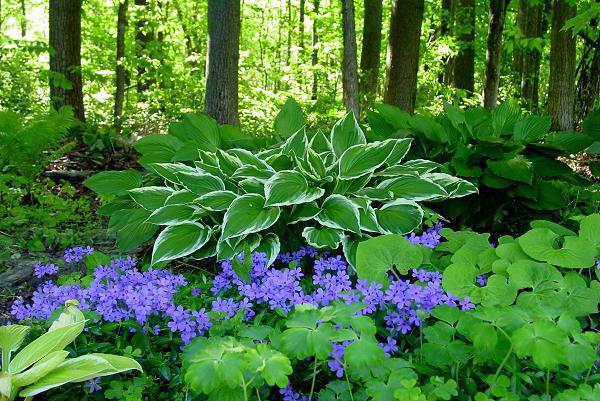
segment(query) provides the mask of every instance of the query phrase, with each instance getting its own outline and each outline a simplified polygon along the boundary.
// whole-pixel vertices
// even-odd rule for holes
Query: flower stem
[[[308,401],[312,401],[312,397],[313,397],[316,379],[318,363],[318,360],[316,356],[315,355],[314,367],[312,377],[311,387],[309,395]]]

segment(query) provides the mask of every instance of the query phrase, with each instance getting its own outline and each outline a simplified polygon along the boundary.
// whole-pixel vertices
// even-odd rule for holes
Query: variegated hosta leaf
[[[360,233],[360,223],[359,210],[358,206],[343,196],[334,194],[325,199],[321,207],[321,210],[315,218],[318,222],[324,226],[336,229],[351,231],[356,233]]]
[[[396,198],[418,201],[441,199],[447,198],[448,194],[442,186],[428,179],[418,177],[406,176],[397,177],[385,180],[378,185],[378,188],[386,189],[392,192]]]
[[[173,189],[166,187],[151,186],[149,187],[144,187],[133,189],[127,192],[135,202],[145,209],[152,211],[157,209],[163,206],[168,198],[175,192]]]
[[[234,238],[231,238],[227,240],[220,239],[217,243],[216,249],[217,251],[217,259],[220,260],[231,259],[243,252],[247,250],[253,253],[260,244],[263,237],[257,233],[251,233],[251,234]]]
[[[269,171],[273,173],[275,172],[273,168],[267,163],[263,160],[258,157],[251,152],[245,149],[231,149],[226,152],[237,157],[243,164],[244,167],[249,165],[253,166],[259,170],[265,170]]]
[[[180,163],[152,163],[149,167],[158,175],[168,181],[174,184],[180,184],[179,178],[177,176],[178,173],[188,172],[189,173],[200,173],[199,169]]]
[[[265,183],[265,206],[288,206],[298,204],[311,202],[319,198],[324,194],[324,190],[320,188],[313,188],[309,187],[308,182],[302,174],[296,171],[285,170],[277,173]]]
[[[364,133],[360,127],[353,113],[351,112],[336,123],[332,130],[330,139],[334,153],[337,158],[339,159],[346,150],[355,145],[367,143]]]
[[[246,194],[234,200],[226,212],[224,217],[221,238],[222,240],[261,231],[270,227],[278,220],[280,213],[279,207],[265,207],[265,199],[262,195],[256,194]]]
[[[328,248],[326,249],[336,250],[344,237],[344,231],[328,227],[307,227],[303,230],[302,235],[306,240],[308,244],[318,249]]]
[[[215,211],[222,211],[227,209],[231,204],[238,196],[234,192],[228,191],[214,191],[195,199],[193,202],[208,210]]]
[[[201,248],[210,238],[211,232],[209,228],[197,223],[186,223],[169,226],[160,233],[155,242],[152,255],[152,265],[164,261],[172,260],[189,255]]]
[[[478,193],[477,187],[469,181],[452,176],[447,174],[441,173],[430,173],[423,175],[423,178],[430,179],[444,188],[448,194],[448,198],[454,198],[463,197],[471,194]]]
[[[197,221],[199,217],[195,214],[201,209],[190,205],[178,204],[174,204],[161,207],[154,211],[148,218],[148,222],[159,225],[173,225],[193,222]]]
[[[266,265],[267,267],[274,263],[275,260],[279,254],[280,250],[280,241],[278,236],[272,233],[268,233],[261,241],[260,245],[254,250],[257,252],[261,252],[266,253],[267,259]]]
[[[223,181],[219,177],[205,173],[194,173],[184,172],[182,173],[178,173],[177,176],[181,183],[188,190],[199,196],[212,192],[220,190],[226,190]]]
[[[288,138],[282,146],[281,154],[290,156],[294,155],[299,158],[303,158],[307,148],[308,144],[308,140],[306,134],[304,126],[294,134]]]
[[[339,161],[338,167],[339,171],[339,179],[346,180],[360,177],[366,174],[374,172],[378,168],[387,160],[396,145],[396,140],[391,139],[386,141],[355,145],[347,149],[342,155]]]
[[[230,177],[235,180],[238,181],[249,178],[265,181],[272,177],[274,173],[272,169],[270,170],[262,168],[259,168],[253,165],[244,165],[236,170],[235,173]]]
[[[401,199],[398,199],[385,204],[379,209],[375,211],[379,225],[382,229],[383,233],[390,234],[407,234],[420,226],[423,216],[423,211],[419,205],[413,201]]]
[[[293,224],[302,221],[307,221],[313,219],[321,210],[316,202],[310,202],[308,203],[301,204],[293,207],[289,220],[289,224]]]
[[[428,173],[435,170],[441,166],[440,164],[428,160],[418,159],[410,160],[402,164],[393,165],[381,171],[376,173],[375,176],[389,177],[393,177],[402,175],[406,175],[418,177],[419,175]]]

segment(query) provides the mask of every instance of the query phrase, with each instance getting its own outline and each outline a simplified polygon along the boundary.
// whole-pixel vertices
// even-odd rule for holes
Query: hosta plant
[[[279,145],[259,152],[253,152],[239,148],[224,150],[218,147],[193,149],[198,153],[195,160],[182,163],[175,158],[166,163],[144,163],[150,174],[143,180],[141,174],[133,171],[108,172],[89,178],[87,185],[99,193],[121,195],[105,206],[104,211],[111,214],[109,230],[115,233],[121,248],[128,249],[151,239],[157,231],[162,230],[154,242],[153,264],[190,255],[198,259],[215,255],[220,259],[228,258],[243,251],[263,250],[273,260],[281,246],[302,238],[316,248],[336,249],[343,243],[346,254],[353,255],[356,242],[365,237],[387,233],[406,234],[420,226],[425,212],[419,202],[432,202],[465,196],[477,192],[476,187],[467,181],[435,171],[440,165],[426,160],[404,160],[411,144],[411,139],[392,139],[368,142],[363,131],[352,114],[348,114],[335,125],[329,134],[308,131],[294,112],[284,108],[276,123],[278,132],[287,132],[287,139]]]
[[[600,116],[600,112],[592,113],[586,122],[582,123],[583,132],[551,132],[551,117],[524,115],[515,103],[505,102],[490,113],[480,108],[472,108],[464,110],[449,104],[445,106],[445,114],[434,117],[419,115],[412,116],[390,105],[377,105],[375,111],[369,113],[370,138],[414,138],[415,142],[411,148],[410,156],[429,159],[442,164],[442,171],[471,181],[479,187],[480,196],[444,202],[442,212],[447,218],[470,227],[489,227],[499,223],[509,222],[519,229],[533,216],[540,218],[554,217],[557,211],[578,206],[590,208],[586,213],[597,211],[600,200],[597,190],[590,190],[592,181],[572,169],[568,162],[578,161],[573,155],[584,150],[588,153],[597,153],[600,148],[600,131],[597,127]],[[589,163],[592,172],[598,170],[593,161]],[[507,232],[504,225],[501,232]]]
[[[82,332],[85,326],[84,314],[76,308],[76,302],[67,302],[64,310],[46,333],[28,344],[15,354],[23,343],[29,330],[28,326],[16,325],[0,326],[0,349],[2,353],[2,363],[0,375],[0,401],[11,401],[20,396],[30,401],[35,396],[51,389],[70,383],[84,382],[95,378],[112,375],[131,370],[142,370],[140,365],[132,358],[106,354],[93,354],[85,355],[74,358],[68,358],[69,354],[64,348],[73,342]]]

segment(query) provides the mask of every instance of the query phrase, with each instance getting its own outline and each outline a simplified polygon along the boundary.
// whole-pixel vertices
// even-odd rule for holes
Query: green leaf
[[[529,231],[525,234],[518,238],[519,244],[524,252],[531,258],[565,268],[584,268],[593,266],[595,262],[596,251],[590,242],[582,238],[571,236],[562,238],[557,234],[549,229],[545,228],[537,228]],[[560,241],[564,241],[561,247]]]
[[[142,178],[141,173],[135,170],[126,170],[122,171],[106,171],[98,173],[84,181],[84,185],[100,195],[125,195],[129,190],[140,187],[142,184]]]
[[[216,191],[226,190],[223,181],[219,177],[209,174],[201,173],[181,172],[176,174],[176,175],[179,180],[188,190],[197,195],[200,196]]]
[[[176,137],[171,135],[157,134],[151,134],[143,137],[137,140],[133,145],[136,150],[143,155],[140,159],[140,163],[144,165],[148,163],[164,162],[168,162],[172,161],[174,156],[180,148],[184,145],[183,142]]]
[[[186,145],[195,149],[200,149],[214,152],[221,147],[221,137],[218,126],[215,120],[203,114],[190,114],[184,115],[182,122],[173,124],[169,127],[169,133],[184,142],[190,143]]]
[[[277,207],[265,207],[265,198],[257,194],[246,194],[234,200],[226,212],[224,217],[221,238],[226,239],[264,230],[275,224],[280,215],[280,209]]]
[[[146,221],[152,213],[144,209],[138,209],[133,211],[125,211],[127,219],[117,233],[117,245],[122,252],[126,252],[136,248],[152,238],[158,229],[156,225]]]
[[[292,212],[288,220],[289,224],[293,224],[302,221],[307,221],[313,219],[321,210],[315,201],[308,203],[297,205],[293,207]]]
[[[444,270],[443,275],[442,283],[444,290],[452,294],[453,295],[463,297],[468,296],[477,303],[478,299],[473,297],[473,291],[477,289],[475,282],[479,271],[475,266],[464,263],[453,263]]]
[[[350,112],[337,122],[333,128],[331,134],[331,142],[335,156],[339,159],[346,150],[355,145],[362,144],[366,144],[366,138],[353,113]]]
[[[266,382],[270,386],[276,385],[281,388],[285,388],[289,382],[288,377],[293,371],[290,360],[283,354],[270,348],[267,344],[258,344],[255,349],[249,350],[247,357],[249,361],[248,366],[249,370],[259,374]]]
[[[305,117],[300,106],[293,98],[289,97],[275,118],[274,125],[275,132],[283,138],[288,138],[306,125]]]
[[[210,229],[197,223],[185,223],[183,224],[169,226],[160,233],[155,242],[152,254],[152,265],[161,262],[175,259],[190,255],[207,243],[210,238]]]
[[[223,211],[228,209],[231,204],[238,196],[234,193],[230,191],[225,190],[221,190],[208,193],[199,197],[194,200],[194,204],[195,203],[210,211]]]
[[[344,236],[343,231],[328,227],[307,227],[302,231],[302,235],[306,240],[308,244],[318,249],[326,248],[327,249],[334,250],[338,248]]]
[[[199,219],[195,215],[199,208],[193,206],[180,204],[176,204],[174,205],[169,205],[156,209],[148,218],[148,222],[159,225],[175,225],[185,223],[189,223],[197,221]]]
[[[280,252],[280,247],[281,247],[279,238],[276,234],[272,233],[268,233],[261,241],[260,245],[254,250],[257,252],[261,252],[265,253],[267,257],[267,261],[265,266],[268,267],[273,264]]]
[[[180,180],[177,176],[178,173],[188,172],[193,174],[202,172],[196,168],[180,163],[153,163],[148,166],[148,168],[159,176],[170,182],[174,184],[180,184]]]
[[[373,369],[379,365],[385,358],[382,348],[377,343],[374,338],[361,338],[358,340],[353,342],[347,346],[344,356],[345,361],[351,370],[360,371],[366,369]]]
[[[423,218],[423,211],[417,203],[409,200],[398,199],[385,204],[375,212],[377,217],[378,222],[384,233],[393,234],[406,234],[411,232],[420,226]]]
[[[306,179],[300,172],[285,170],[278,172],[269,179],[265,184],[265,206],[287,206],[311,202],[321,197],[325,191],[320,188],[310,188]]]
[[[511,339],[516,354],[521,358],[527,356],[531,356],[535,364],[542,369],[547,370],[551,370],[557,367],[564,360],[565,352],[565,346],[568,341],[568,335],[564,332],[551,321],[541,320],[536,320],[532,324],[526,325],[517,330],[512,334]]]
[[[526,144],[540,141],[542,139],[548,134],[551,126],[551,117],[527,116],[518,121],[515,125],[513,136],[513,139],[517,142]]]
[[[368,280],[388,286],[389,282],[387,273],[394,267],[402,274],[407,274],[410,268],[416,268],[420,267],[423,261],[423,253],[420,247],[409,242],[401,235],[383,235],[359,243],[356,255],[356,266],[357,274],[360,279]]]
[[[428,179],[418,177],[406,176],[402,176],[394,178],[388,179],[380,183],[377,187],[391,191],[396,198],[401,198],[407,200],[421,201],[428,200],[441,199],[445,198],[449,195],[444,188],[438,184]]]
[[[586,119],[581,126],[586,135],[592,138],[596,141],[600,141],[600,109],[596,109],[588,114]]]
[[[14,375],[13,380],[13,384],[18,387],[24,387],[33,384],[56,368],[66,359],[69,354],[68,351],[61,350],[59,351],[55,351],[47,355],[36,363],[30,368],[21,373]]]
[[[579,237],[587,241],[597,247],[600,247],[600,214],[593,214],[583,218],[580,223]]]
[[[152,211],[157,209],[163,206],[168,198],[175,192],[172,189],[167,187],[150,186],[146,187],[136,188],[128,191],[129,194],[137,204],[146,209]]]
[[[533,179],[533,167],[531,162],[521,155],[518,155],[513,158],[499,161],[487,160],[486,163],[487,167],[497,176],[513,181],[525,182],[526,183],[531,184]]]
[[[336,229],[351,231],[356,233],[360,233],[360,220],[358,207],[344,196],[334,194],[325,199],[321,207],[321,210],[315,218],[318,222],[324,226]]]
[[[366,174],[371,173],[384,164],[396,146],[398,142],[404,142],[409,144],[405,146],[407,150],[411,141],[407,139],[395,140],[391,139],[386,141],[355,145],[347,149],[342,155],[339,162],[339,175],[340,179],[346,180],[360,177]]]
[[[290,156],[294,155],[299,158],[303,158],[305,154],[306,150],[308,146],[308,137],[307,139],[305,128],[302,128],[294,134],[288,138],[281,148],[281,154]]]
[[[10,359],[10,354],[14,352],[19,349],[23,342],[26,336],[30,329],[28,326],[16,325],[8,325],[4,326],[0,326],[0,350],[2,354],[7,359],[2,361],[6,365]]]

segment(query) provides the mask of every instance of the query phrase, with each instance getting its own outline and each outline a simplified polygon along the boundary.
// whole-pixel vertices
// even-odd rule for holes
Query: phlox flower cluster
[[[423,245],[432,249],[436,247],[440,243],[441,239],[440,231],[443,227],[443,223],[437,223],[437,224],[418,235],[417,236],[414,232],[409,235],[406,235],[405,238],[412,243],[417,244]]]
[[[87,256],[89,256],[94,252],[94,248],[89,246],[83,247],[77,246],[79,247],[68,248],[70,249],[65,250],[63,258],[66,263],[74,263],[79,262]]]
[[[292,389],[291,385],[288,385],[288,386],[279,390],[279,391],[282,396],[282,401],[308,401],[308,397],[307,396],[303,396],[296,392]]]
[[[67,300],[77,300],[81,309],[94,311],[100,314],[102,320],[109,322],[120,322],[134,319],[140,326],[144,326],[153,315],[169,321],[167,326],[173,332],[179,332],[186,343],[196,336],[201,335],[211,326],[208,315],[204,310],[193,311],[174,305],[173,299],[178,290],[188,284],[183,276],[174,274],[167,270],[158,270],[152,269],[142,272],[135,268],[136,260],[128,257],[123,259],[113,259],[108,266],[99,266],[95,269],[91,283],[85,288],[79,285],[58,285],[49,280],[37,288],[28,304],[21,297],[12,304],[12,314],[17,320],[30,319],[46,319],[57,309],[63,306]]]
[[[54,264],[44,264],[38,263],[34,265],[34,276],[38,278],[41,278],[45,276],[50,276],[55,275],[58,271],[58,267]]]

